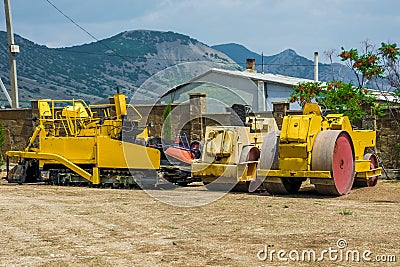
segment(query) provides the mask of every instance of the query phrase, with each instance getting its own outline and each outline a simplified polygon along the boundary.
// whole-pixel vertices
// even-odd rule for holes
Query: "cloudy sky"
[[[51,2],[99,40],[127,30],[146,29],[177,32],[188,35],[210,45],[233,42],[242,44],[251,50],[268,55],[276,54],[287,48],[292,48],[305,57],[312,58],[314,50],[322,53],[327,50],[344,48],[359,48],[362,42],[368,39],[371,43],[378,44],[382,41],[400,42],[400,1],[395,0],[233,0],[69,0],[11,0],[14,28],[14,32],[37,43],[53,47],[70,46],[95,41],[91,37],[68,20],[47,2]],[[4,12],[0,12],[1,29],[5,30]]]

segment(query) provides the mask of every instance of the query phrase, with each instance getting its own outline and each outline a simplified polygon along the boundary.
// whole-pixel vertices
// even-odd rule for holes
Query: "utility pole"
[[[262,61],[262,74],[264,74],[264,54],[262,51],[261,55]]]
[[[18,91],[17,79],[16,60],[16,54],[19,53],[19,46],[15,44],[14,40],[14,36],[12,24],[12,17],[11,13],[10,0],[4,0],[5,12],[7,30],[8,38],[8,44],[10,64],[10,82],[12,94],[12,108],[19,108]]]

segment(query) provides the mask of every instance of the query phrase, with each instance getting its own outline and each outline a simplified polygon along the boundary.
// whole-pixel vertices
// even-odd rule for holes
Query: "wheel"
[[[355,184],[354,182],[354,187],[372,187],[376,185],[378,181],[378,176],[372,176],[374,177],[369,177],[368,180],[364,179],[356,179]],[[370,162],[370,169],[374,169],[379,167],[379,163],[377,158],[375,154],[369,153],[368,153],[363,156],[364,161],[365,160],[369,160]]]
[[[24,163],[19,163],[10,170],[7,174],[7,179],[8,183],[15,183],[22,184],[26,181],[27,175],[28,162],[22,162]]]
[[[280,131],[271,131],[264,137],[260,154],[260,159],[258,167],[259,169],[268,170],[274,169],[278,169],[278,151],[279,137]],[[249,187],[249,192],[253,192],[257,190],[265,181],[266,177],[257,176],[256,179],[251,181]]]
[[[355,160],[353,144],[350,136],[346,131],[336,130],[327,130],[319,133],[316,138],[312,150],[312,171],[331,171],[333,179],[312,179],[313,184],[314,183],[317,190],[320,194],[331,195],[336,195],[336,196],[348,194],[351,189],[354,182],[355,172]]]
[[[181,187],[187,187],[188,186],[188,182],[178,182],[177,185]]]
[[[248,182],[239,182],[235,185],[231,191],[234,192],[242,192],[246,193],[249,192],[249,188],[250,182],[246,181]]]
[[[39,165],[37,160],[23,160],[23,161],[19,163],[10,170],[7,175],[7,179],[8,183],[16,183],[20,184],[27,183],[32,183],[37,182],[40,175],[39,170]]]
[[[303,181],[302,179],[284,178],[275,178],[275,182],[266,182],[266,190],[272,195],[277,195],[296,194],[299,190]]]
[[[254,191],[263,183],[265,184],[265,190],[272,195],[290,194],[294,194],[298,192],[303,180],[286,178],[274,177],[268,177],[267,181],[264,182],[267,177],[257,177],[257,180],[253,181],[250,186],[249,190]],[[260,164],[259,162],[260,169],[267,170],[275,170],[279,169],[279,157],[278,148],[280,139],[279,137],[280,131],[275,131],[267,134],[264,139],[261,151],[260,160]]]
[[[370,160],[370,169],[374,169],[379,167],[379,163],[377,158],[375,154],[369,153],[368,153],[364,155],[364,160]],[[376,186],[376,185],[378,181],[378,176],[372,176],[374,177],[370,177],[367,182],[367,186],[370,187]]]
[[[270,132],[264,137],[261,150],[260,157],[260,161],[259,165],[260,169],[270,170],[272,169],[273,170],[278,169],[279,165],[278,156],[278,147],[280,139],[279,135],[281,131],[274,131]]]
[[[260,157],[260,152],[258,148],[252,145],[246,145],[248,146],[244,146],[240,156],[239,162],[242,163],[252,161],[258,161]]]

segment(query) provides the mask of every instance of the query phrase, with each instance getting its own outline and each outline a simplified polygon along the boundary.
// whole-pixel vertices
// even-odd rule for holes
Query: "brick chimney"
[[[256,59],[246,59],[246,70],[247,72],[256,73]]]

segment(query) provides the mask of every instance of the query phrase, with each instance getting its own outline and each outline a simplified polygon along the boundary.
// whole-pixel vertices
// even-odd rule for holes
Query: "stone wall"
[[[399,156],[400,158],[399,147],[400,140],[399,136],[400,132],[399,133],[400,128],[398,124],[400,116],[400,108],[393,108],[391,109],[386,109],[384,116],[376,118],[376,122],[370,122],[370,124],[376,123],[377,135],[377,148],[378,154],[384,164],[384,167],[390,169],[399,169],[400,167]]]
[[[4,130],[5,142],[4,146],[0,149],[4,160],[5,156],[5,152],[11,150],[20,150],[24,149],[28,142],[30,137],[33,133],[34,127],[32,119],[32,113],[31,109],[0,109],[0,122],[3,126]]]
[[[200,140],[199,132],[201,132],[200,127],[203,127],[203,133],[205,129],[204,127],[208,125],[229,125],[231,113],[207,113],[201,114],[201,118],[202,124],[199,123],[199,113],[195,109],[197,116],[191,116],[192,112],[189,104],[171,105],[172,111],[171,110],[172,122],[172,136],[174,136],[186,134],[189,139],[189,141]],[[154,137],[161,137],[164,120],[163,114],[167,105],[157,105],[153,106],[139,105],[135,107],[143,115],[143,119],[140,125],[144,126],[152,122],[154,126],[150,130],[150,135]],[[192,132],[195,127],[197,135],[192,136]]]
[[[156,137],[161,137],[164,120],[164,111],[167,105],[139,105],[135,108],[142,114],[143,118],[139,126],[143,126],[148,125],[151,121],[154,126],[150,130],[150,135]],[[187,131],[188,135],[190,130],[190,125],[185,127],[185,126],[190,120],[190,111],[189,104],[182,104],[180,105],[172,105],[171,108],[172,110],[170,114],[172,123],[172,136],[175,136],[181,133],[181,128]]]
[[[399,159],[400,155],[398,145],[400,143],[399,132],[400,128],[395,118],[400,118],[400,108],[394,108],[385,110],[385,116],[371,119],[363,122],[364,126],[376,125],[377,133],[377,151],[385,169],[400,169],[400,164]],[[5,144],[1,150],[3,158],[7,150],[20,150],[24,148],[33,132],[34,126],[31,119],[37,112],[35,107],[35,103],[32,103],[33,109],[20,109],[16,110],[10,109],[6,109],[0,110],[0,123],[4,126]],[[188,104],[172,105],[172,132],[173,136],[185,134],[190,138],[193,128],[193,123],[191,117],[191,111],[189,103]],[[152,106],[140,105],[136,107],[143,116],[142,122],[140,123],[143,127],[150,122],[153,122],[154,127],[150,131],[150,135],[157,137],[161,136],[163,123],[164,120],[163,115],[166,105],[160,105]],[[230,112],[218,114],[201,114],[204,130],[206,125],[229,125],[230,119]],[[299,111],[292,111],[288,109],[287,103],[275,103],[273,115],[280,129],[283,117],[288,114],[299,114]],[[198,126],[198,119],[196,123]]]

